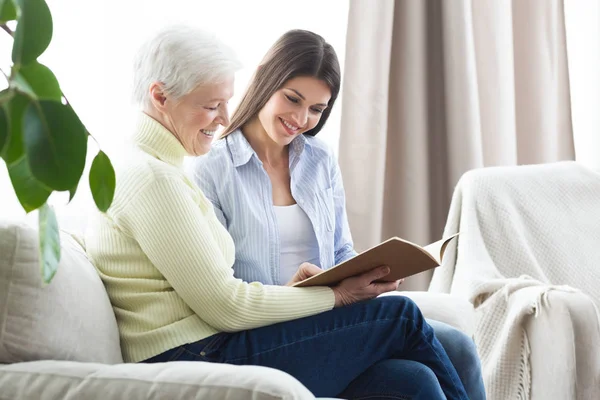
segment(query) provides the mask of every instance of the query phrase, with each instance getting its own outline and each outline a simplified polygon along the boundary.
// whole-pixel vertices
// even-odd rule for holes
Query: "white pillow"
[[[11,363],[47,359],[81,361],[113,364],[122,362],[117,324],[110,302],[101,280],[92,264],[88,260],[83,249],[69,234],[61,233],[61,261],[56,274],[49,285],[43,285],[38,258],[38,232],[23,222],[10,222],[0,219],[0,363]]]

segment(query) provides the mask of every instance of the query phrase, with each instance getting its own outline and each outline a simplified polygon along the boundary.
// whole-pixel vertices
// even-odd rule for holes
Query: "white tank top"
[[[285,285],[293,276],[297,271],[298,267],[304,262],[308,262],[320,266],[318,244],[316,236],[310,220],[304,211],[297,204],[289,206],[274,206],[279,231],[280,247],[280,284]]]

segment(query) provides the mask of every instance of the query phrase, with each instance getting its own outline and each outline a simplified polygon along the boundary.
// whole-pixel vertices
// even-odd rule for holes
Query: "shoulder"
[[[336,165],[337,161],[335,154],[331,146],[324,141],[316,137],[310,136],[305,136],[306,140],[306,145],[309,149],[308,150],[312,153],[312,157],[316,159],[317,162],[321,162],[328,166]]]
[[[193,158],[186,168],[187,175],[191,177],[196,186],[200,188],[205,194],[210,194],[215,192],[217,186],[222,186],[229,178],[234,168],[232,159],[225,139],[219,139],[213,144],[211,149],[207,154]],[[220,185],[216,184],[220,181]]]
[[[167,183],[172,187],[180,186],[182,187],[186,185],[182,171],[176,167],[140,151],[133,153],[128,163],[116,170],[116,189],[112,209],[116,211],[130,203],[137,198],[155,190],[159,186]]]
[[[130,161],[118,172],[121,175],[122,179],[131,180],[142,183],[152,183],[171,180],[172,178],[181,176],[181,172],[179,168],[154,157],[146,153],[140,151],[133,154]]]

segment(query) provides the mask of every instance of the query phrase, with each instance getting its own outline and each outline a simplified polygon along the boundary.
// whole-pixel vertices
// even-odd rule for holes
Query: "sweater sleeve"
[[[208,206],[203,210],[193,197],[202,194],[186,185],[181,179],[158,178],[137,191],[125,209],[121,210],[120,223],[137,242],[150,261],[161,273],[187,305],[202,319],[217,329],[228,332],[245,330],[313,315],[332,309],[335,301],[333,291],[328,287],[299,288],[266,285],[256,282],[248,283],[234,277],[232,267],[223,254],[224,241],[229,240],[228,233],[218,222],[208,201],[204,199]],[[220,229],[224,237],[219,237]],[[231,253],[234,247],[230,243]]]

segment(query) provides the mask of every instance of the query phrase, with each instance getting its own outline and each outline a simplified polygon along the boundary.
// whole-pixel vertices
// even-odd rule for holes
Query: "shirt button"
[[[207,354],[203,351],[201,352],[200,353],[201,356],[205,356]]]

